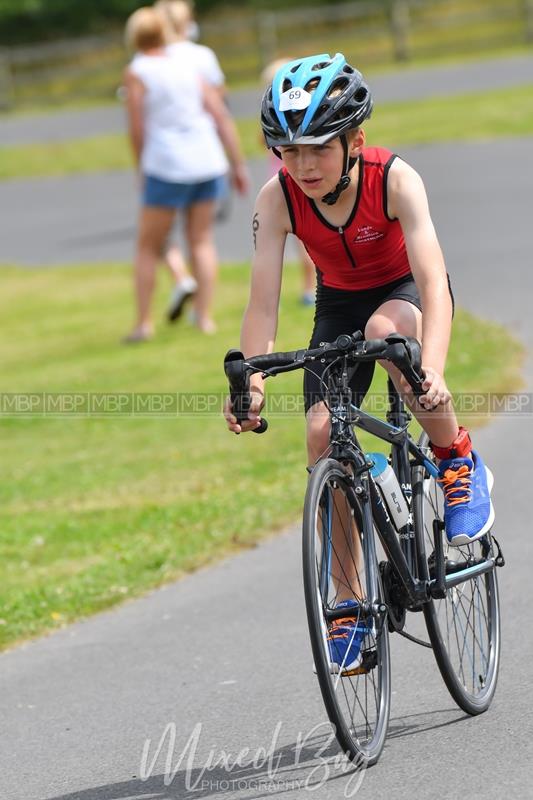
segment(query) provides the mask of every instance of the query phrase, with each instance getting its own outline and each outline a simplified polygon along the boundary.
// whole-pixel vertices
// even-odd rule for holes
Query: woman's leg
[[[137,341],[150,337],[153,331],[153,327],[150,310],[155,282],[155,272],[158,261],[161,257],[164,244],[170,231],[175,214],[174,209],[146,206],[141,209],[134,267],[137,314],[135,325],[131,333],[126,339],[130,341]]]
[[[210,200],[192,205],[186,210],[185,232],[190,254],[191,267],[193,275],[198,283],[198,289],[194,299],[194,307],[197,326],[205,333],[214,333],[215,325],[211,317],[211,309],[218,268],[218,260],[214,242],[213,229],[216,201]]]
[[[164,261],[170,272],[175,285],[181,283],[188,275],[185,262],[180,248],[175,244],[171,244],[165,252]]]
[[[195,293],[197,289],[197,283],[191,276],[188,271],[180,249],[176,245],[172,245],[165,253],[165,262],[169,269],[174,280],[174,286],[170,298],[169,305],[167,311],[167,318],[169,322],[175,322],[181,315],[185,304]]]

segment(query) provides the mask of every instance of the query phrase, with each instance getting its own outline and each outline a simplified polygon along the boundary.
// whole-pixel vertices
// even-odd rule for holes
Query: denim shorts
[[[225,175],[205,181],[194,183],[181,183],[169,182],[156,177],[146,175],[143,196],[143,205],[181,209],[199,203],[218,200],[226,193],[227,180]]]

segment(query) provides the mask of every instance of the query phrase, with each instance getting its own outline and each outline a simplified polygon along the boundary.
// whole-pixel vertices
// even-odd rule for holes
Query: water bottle
[[[370,459],[374,464],[370,472],[380,491],[391,519],[394,525],[398,531],[408,523],[409,517],[409,508],[396,476],[386,457],[380,453],[367,453],[367,459]]]

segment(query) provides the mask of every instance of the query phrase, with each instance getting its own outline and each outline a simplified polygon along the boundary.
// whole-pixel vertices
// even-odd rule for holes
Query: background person
[[[188,72],[193,71],[209,85],[215,88],[223,100],[226,94],[225,77],[214,51],[191,40],[198,35],[198,27],[194,21],[192,4],[182,0],[158,0],[153,6],[161,16],[165,32],[166,52],[180,61],[181,68]],[[180,315],[184,301],[194,294],[198,287],[196,281],[188,276],[181,248],[173,241],[166,250],[164,258],[167,265],[176,279],[176,286],[171,296],[167,316],[170,322],[175,321]],[[220,204],[228,195],[228,184],[221,185],[217,205],[217,218],[220,211]],[[195,310],[194,321],[199,317]]]
[[[167,53],[182,60],[183,68],[187,69],[194,68],[208,84],[218,89],[222,97],[226,95],[225,77],[214,51],[210,48],[191,40],[190,34],[194,21],[191,5],[184,0],[157,0],[154,7],[161,15],[164,24]]]
[[[206,334],[216,329],[210,313],[218,265],[213,236],[213,221],[216,204],[228,166],[225,149],[231,165],[231,177],[237,190],[244,193],[248,187],[248,176],[234,124],[218,93],[199,78],[195,72],[182,69],[179,61],[166,53],[162,17],[152,8],[144,7],[133,13],[126,24],[126,42],[137,54],[125,71],[124,81],[131,143],[142,178],[142,200],[135,260],[135,275],[137,314],[135,325],[124,341],[133,342],[146,340],[154,334],[150,309],[155,282],[155,270],[167,241],[177,210],[184,213],[185,233],[192,270],[198,285],[195,301],[196,325]],[[179,269],[174,273],[179,292],[185,277]]]

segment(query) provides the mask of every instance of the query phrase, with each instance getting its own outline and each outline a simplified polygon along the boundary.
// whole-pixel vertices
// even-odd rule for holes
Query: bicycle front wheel
[[[500,611],[496,567],[490,571],[447,589],[446,598],[430,600],[424,607],[426,625],[437,663],[448,690],[460,708],[474,716],[487,710],[493,698],[497,682],[500,654]],[[420,577],[435,578],[433,520],[443,521],[443,491],[432,476],[422,467],[415,467],[413,478],[413,502],[414,522],[419,548],[419,563]],[[454,547],[448,544],[445,534],[441,533],[444,541],[445,573],[449,575],[493,557],[493,544],[490,533],[478,540],[467,545]],[[423,432],[418,445],[432,458],[428,436]]]
[[[383,603],[383,595],[374,544],[374,531],[364,524],[361,506],[354,491],[350,476],[339,462],[326,458],[311,473],[305,500],[303,524],[303,564],[305,599],[315,669],[326,709],[341,748],[354,761],[367,765],[377,762],[385,741],[390,707],[390,658],[386,614],[376,612]],[[347,599],[353,601],[358,625],[364,620],[365,634],[361,644],[360,663],[355,669],[344,670],[331,662],[328,642],[338,603]]]

